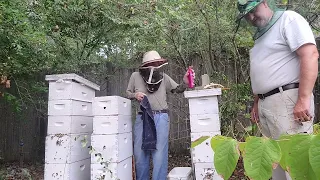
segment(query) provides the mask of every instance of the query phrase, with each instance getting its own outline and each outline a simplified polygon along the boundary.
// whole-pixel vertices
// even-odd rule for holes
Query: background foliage
[[[46,117],[47,85],[44,81],[45,74],[62,73],[76,73],[89,79],[99,84],[106,78],[113,75],[114,71],[109,71],[108,67],[120,69],[135,69],[140,62],[143,52],[154,49],[170,61],[170,67],[178,69],[177,76],[181,78],[186,67],[196,64],[197,83],[199,84],[201,74],[206,73],[210,75],[212,81],[231,88],[229,91],[224,91],[220,104],[222,127],[223,134],[237,138],[241,140],[248,133],[246,127],[250,124],[248,115],[252,99],[250,85],[248,61],[248,52],[253,44],[251,31],[242,26],[235,35],[236,26],[235,19],[237,15],[236,1],[224,0],[217,1],[203,0],[147,1],[125,0],[1,0],[0,4],[0,77],[5,77],[10,80],[11,88],[6,88],[6,82],[0,82],[1,101],[9,102],[18,118],[24,120],[26,109],[32,107],[44,118]],[[288,1],[282,0],[277,3],[284,7],[297,10],[311,22],[316,35],[319,33],[320,21],[319,12],[320,0]]]

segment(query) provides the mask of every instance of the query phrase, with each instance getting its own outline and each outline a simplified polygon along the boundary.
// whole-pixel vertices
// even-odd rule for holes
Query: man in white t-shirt
[[[276,10],[273,0],[238,0],[238,8],[240,12],[239,19],[243,18],[253,26],[257,28],[254,38],[255,42],[254,46],[250,51],[250,74],[252,89],[255,96],[254,105],[251,114],[251,121],[260,123],[263,135],[277,140],[282,134],[312,133],[313,120],[314,114],[314,98],[312,93],[318,72],[318,53],[313,33],[307,21],[300,15],[293,11],[286,11]],[[290,179],[289,175],[279,166],[273,173],[272,180],[281,180]]]

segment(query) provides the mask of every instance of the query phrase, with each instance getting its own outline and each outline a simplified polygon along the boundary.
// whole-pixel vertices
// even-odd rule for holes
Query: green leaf
[[[240,151],[242,154],[243,155],[244,155],[245,145],[246,147],[246,142],[239,142],[238,145],[238,147]]]
[[[239,150],[237,148],[237,141],[231,138],[226,138],[216,137],[218,138],[213,137],[211,140],[211,145],[213,150],[214,149],[214,164],[217,171],[219,175],[220,175],[225,179],[229,179],[236,167],[238,160],[240,156]],[[217,145],[214,147],[212,145],[213,144]]]
[[[254,136],[249,136],[244,140],[247,142],[253,139],[254,138],[256,137]]]
[[[87,136],[84,136],[82,140],[81,139],[81,143],[82,147],[86,147],[88,142],[87,140]]]
[[[281,136],[278,142],[279,145],[281,149],[282,154],[280,162],[281,167],[286,170],[287,169],[287,165],[286,163],[288,155],[288,153],[290,145],[290,139],[293,137],[290,135],[285,135]]]
[[[95,151],[91,149],[90,151],[89,149],[89,154],[91,154]]]
[[[312,180],[316,180],[316,176],[310,164],[309,159],[309,150],[311,142],[312,136],[307,134],[298,134],[293,136],[290,142],[289,152],[289,156],[287,156],[287,161],[286,161],[291,178],[297,180],[307,180],[305,179]]]
[[[309,158],[310,164],[317,177],[317,179],[320,179],[320,147],[320,134],[317,134],[319,135],[313,137],[311,141],[311,143],[309,151]]]
[[[213,150],[214,152],[215,150],[221,142],[223,142],[227,140],[228,139],[230,138],[223,136],[220,135],[212,137],[211,141],[210,144],[211,142],[211,147]]]
[[[209,136],[203,136],[197,139],[191,143],[191,148],[193,148],[197,146],[209,138],[211,137]]]
[[[269,139],[265,137],[251,137],[248,141],[245,147],[244,166],[246,173],[250,179],[259,180],[269,180],[270,177],[271,179],[272,173],[272,168],[280,161],[281,157],[281,151],[279,146],[277,142],[271,139]]]
[[[313,134],[318,135],[316,134],[320,134],[320,124],[314,124],[313,127]]]
[[[249,132],[252,131],[252,126],[249,126],[244,129]]]

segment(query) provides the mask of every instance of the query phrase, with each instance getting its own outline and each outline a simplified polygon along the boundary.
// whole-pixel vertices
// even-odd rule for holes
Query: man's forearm
[[[306,99],[310,98],[315,82],[317,78],[318,72],[318,53],[313,53],[309,56],[306,56],[300,57],[300,74],[299,89],[299,93],[298,98],[302,100],[302,99]]]
[[[258,103],[259,99],[258,95],[254,95],[254,103]]]
[[[171,92],[174,93],[182,93],[186,90],[187,86],[185,83],[181,83],[183,84],[178,85],[176,89],[172,89]]]
[[[126,92],[127,96],[127,98],[132,99],[136,98],[135,97],[135,93],[133,93],[127,90]]]

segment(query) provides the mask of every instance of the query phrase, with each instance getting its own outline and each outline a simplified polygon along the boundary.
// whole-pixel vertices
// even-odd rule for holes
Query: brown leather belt
[[[264,94],[258,94],[258,97],[261,99],[265,99],[267,97],[280,92],[280,89],[278,88],[276,88]],[[299,83],[291,83],[293,84],[289,84],[282,86],[283,91],[289,90],[290,89],[299,88]]]
[[[155,114],[164,113],[168,113],[168,110],[166,109],[162,109],[164,110],[154,110],[152,111],[154,115]],[[141,115],[142,113],[143,112],[139,112],[137,113]]]

